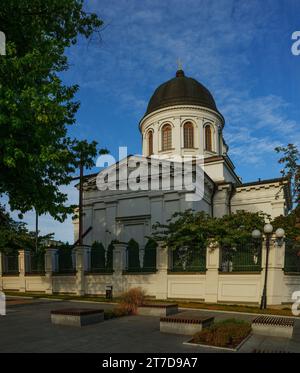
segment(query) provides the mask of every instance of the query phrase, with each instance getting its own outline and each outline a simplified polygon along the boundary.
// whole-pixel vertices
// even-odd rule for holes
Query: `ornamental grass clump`
[[[120,311],[127,312],[128,315],[136,314],[137,312],[137,308],[143,304],[144,302],[145,296],[145,292],[140,288],[133,288],[122,294],[121,301],[118,307]]]
[[[222,321],[216,323],[210,327],[203,330],[195,334],[192,340],[193,343],[204,344],[221,347],[234,348],[238,346],[251,332],[251,325],[243,320],[230,319]]]

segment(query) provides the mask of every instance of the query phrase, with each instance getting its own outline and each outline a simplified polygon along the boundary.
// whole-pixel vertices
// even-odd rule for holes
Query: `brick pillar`
[[[158,245],[156,251],[157,272],[156,277],[157,281],[156,292],[156,298],[159,299],[167,299],[168,297],[168,280],[169,258],[169,252],[168,248],[163,246],[163,242],[158,242]]]
[[[18,256],[19,276],[19,291],[22,292],[26,292],[26,280],[25,278],[26,270],[29,269],[28,266],[28,258],[30,254],[30,252],[26,250],[22,249],[18,251]]]
[[[127,244],[125,243],[115,243],[114,245],[113,256],[113,273],[112,278],[113,292],[113,296],[118,296],[120,295],[126,290],[124,282],[123,271],[125,270],[126,266],[126,256]]]
[[[83,246],[76,246],[74,250],[75,250],[76,262],[76,294],[80,296],[86,295],[85,294],[85,277],[86,263],[87,253],[90,247],[86,246],[82,245]]]
[[[267,306],[272,305],[278,305],[282,303],[283,297],[284,272],[283,270],[284,266],[285,250],[285,243],[282,241],[282,245],[278,244],[280,242],[276,240],[275,234],[270,239],[269,262],[268,270],[267,289]],[[263,274],[264,276],[266,264],[266,237],[263,243],[265,254],[263,257]],[[264,278],[263,276],[262,289],[264,285]]]
[[[205,295],[205,302],[217,303],[218,299],[218,280],[220,260],[220,249],[218,243],[213,242],[208,245],[206,252],[206,268]]]
[[[56,259],[57,249],[49,248],[48,247],[45,251],[45,278],[46,286],[45,290],[46,294],[53,294],[53,288],[52,275],[57,269],[57,261]]]

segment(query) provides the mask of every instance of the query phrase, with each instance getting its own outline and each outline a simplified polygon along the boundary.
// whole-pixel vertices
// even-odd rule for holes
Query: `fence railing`
[[[94,273],[111,273],[113,272],[112,263],[112,251],[108,249],[106,252],[103,246],[98,248],[97,247],[91,249],[91,267],[89,272]]]
[[[284,271],[287,273],[295,273],[300,274],[300,241],[294,240],[286,240],[285,243],[285,254]]]
[[[204,247],[192,248],[184,247],[171,251],[171,259],[170,272],[206,272],[206,248]]]
[[[68,248],[68,249],[62,248],[64,249],[59,249],[57,253],[58,257],[58,273],[63,273],[67,274],[76,272],[75,257],[72,250]]]
[[[12,274],[10,275],[17,274],[15,275],[19,274],[19,264],[18,253],[14,254],[2,255],[2,262],[3,274]]]
[[[128,248],[126,253],[127,257],[126,263],[127,263],[126,267],[126,271],[129,272],[155,272],[156,270],[156,248],[154,247],[149,247],[144,249],[144,250],[141,254],[143,258],[142,262],[142,266],[141,267],[140,258],[140,253],[139,248],[135,249],[131,248]]]
[[[260,272],[262,269],[262,241],[256,242],[252,240],[248,242],[243,242],[236,245],[229,246],[225,246],[221,248],[220,268],[220,272]]]
[[[156,271],[156,254],[157,250],[156,247],[145,247],[143,259],[143,264],[142,271],[145,272],[152,272]]]
[[[29,261],[28,266],[26,269],[26,273],[29,274],[44,274],[45,272],[45,255],[44,251],[40,251],[42,252],[32,253],[30,253],[29,257]]]

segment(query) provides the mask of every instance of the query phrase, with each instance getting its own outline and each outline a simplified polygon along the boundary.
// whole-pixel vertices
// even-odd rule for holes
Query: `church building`
[[[186,76],[181,68],[176,73],[175,77],[162,84],[154,91],[144,115],[139,122],[138,128],[142,137],[142,156],[130,156],[96,174],[90,175],[85,179],[83,196],[84,214],[84,232],[88,231],[84,238],[84,242],[87,246],[99,240],[106,248],[112,240],[127,242],[134,237],[142,250],[146,242],[146,237],[151,233],[152,225],[157,222],[165,223],[174,213],[187,210],[204,211],[209,215],[218,217],[241,210],[253,212],[263,211],[273,218],[280,215],[285,215],[291,207],[291,199],[288,179],[281,178],[244,183],[237,174],[233,163],[228,156],[228,148],[223,135],[225,119],[218,109],[210,91],[195,79]],[[201,180],[203,187],[202,199],[194,201],[186,196],[192,191],[183,189],[179,190],[165,188],[132,190],[127,188],[119,188],[121,182],[119,178],[116,187],[99,190],[97,180],[102,177],[103,181],[113,171],[120,175],[123,168],[132,169],[132,164],[138,164],[139,160],[164,159],[169,162],[180,157],[201,158],[204,170]],[[159,175],[149,177],[164,179],[164,175],[160,168]],[[75,223],[75,240],[78,236],[78,223]]]

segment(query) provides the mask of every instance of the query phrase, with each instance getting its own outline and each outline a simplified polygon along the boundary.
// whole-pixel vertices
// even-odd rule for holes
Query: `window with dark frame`
[[[211,126],[209,125],[208,124],[205,128],[205,149],[209,151],[212,151],[212,135]]]
[[[193,148],[194,146],[194,131],[193,124],[190,122],[186,122],[184,125],[184,148]]]
[[[153,154],[153,131],[149,131],[148,134],[148,156],[154,155]]]
[[[170,150],[172,147],[172,132],[171,125],[169,124],[165,124],[162,129],[162,149],[163,151]]]

